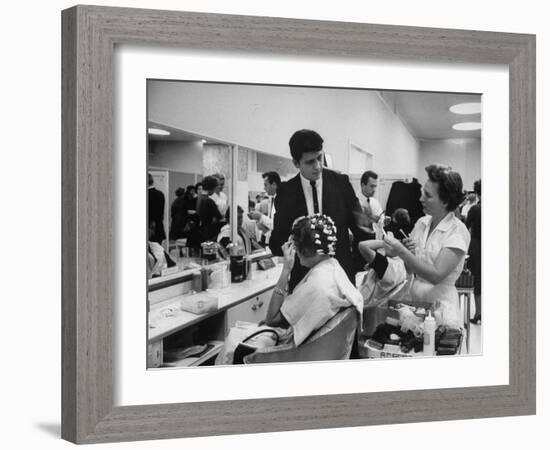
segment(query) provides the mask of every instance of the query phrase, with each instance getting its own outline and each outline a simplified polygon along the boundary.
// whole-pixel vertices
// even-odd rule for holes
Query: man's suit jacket
[[[165,198],[163,193],[155,188],[148,188],[148,211],[149,221],[154,220],[155,222],[155,231],[153,237],[149,240],[160,243],[166,238],[165,230],[163,223],[165,202]]]
[[[357,214],[361,214],[361,207],[347,175],[340,174],[324,168],[322,178],[323,187],[322,198],[322,211],[324,215],[330,216],[335,223],[337,229],[336,258],[350,279],[354,283],[355,276],[350,248],[349,231],[356,232]],[[299,174],[280,186],[275,199],[275,208],[274,225],[269,244],[271,250],[274,255],[282,255],[281,247],[287,240],[290,234],[294,220],[299,217],[308,215],[307,206]],[[289,285],[291,291],[308,270],[299,264],[298,258],[294,266]]]

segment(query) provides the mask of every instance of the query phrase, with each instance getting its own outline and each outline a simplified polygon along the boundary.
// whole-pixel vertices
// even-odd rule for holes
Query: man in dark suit
[[[362,214],[361,207],[347,175],[342,175],[322,167],[323,161],[323,140],[319,134],[312,130],[299,130],[293,134],[289,142],[290,150],[294,165],[299,169],[300,173],[279,187],[275,201],[275,208],[274,225],[269,244],[271,250],[274,255],[282,255],[281,247],[287,240],[290,234],[293,222],[296,218],[317,213],[321,213],[331,217],[337,228],[336,258],[353,283],[355,276],[350,248],[349,229],[355,233],[362,223]],[[309,270],[300,265],[297,258],[289,282],[290,292]]]
[[[148,217],[149,223],[154,222],[154,231],[150,240],[161,244],[166,237],[165,231],[163,223],[165,202],[165,198],[163,193],[155,188],[154,187],[154,181],[152,175],[148,173]]]

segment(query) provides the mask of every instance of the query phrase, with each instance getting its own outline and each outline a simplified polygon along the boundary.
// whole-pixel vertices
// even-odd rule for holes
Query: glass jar
[[[205,259],[207,263],[209,263],[216,260],[217,258],[217,243],[212,241],[208,241],[201,243],[202,251],[202,255],[203,259]]]

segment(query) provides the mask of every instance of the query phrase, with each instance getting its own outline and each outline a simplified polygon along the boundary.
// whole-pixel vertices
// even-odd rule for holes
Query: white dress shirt
[[[378,217],[382,214],[383,210],[378,200],[372,196],[368,198],[361,198],[360,202],[364,212],[367,216],[368,220],[368,228],[372,230],[372,233],[376,231],[373,225],[378,222],[376,219]]]
[[[267,214],[263,214],[258,221],[258,223],[267,229],[266,235],[268,238],[267,233],[273,229],[273,218],[275,214],[275,207],[274,200],[277,195],[269,196],[267,200]]]
[[[314,205],[313,200],[312,187],[309,180],[302,176],[300,172],[300,177],[302,186],[306,201],[308,215],[314,214]],[[322,196],[322,174],[316,182],[316,188],[319,207],[319,213],[323,213]]]

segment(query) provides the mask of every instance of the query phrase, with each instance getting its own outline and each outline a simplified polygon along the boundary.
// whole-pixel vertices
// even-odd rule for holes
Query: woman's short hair
[[[293,160],[298,162],[301,160],[303,153],[316,152],[323,150],[323,138],[314,130],[303,129],[295,132],[291,137],[289,141],[290,152]]]
[[[297,250],[304,256],[312,256],[316,254],[334,256],[335,252],[335,245],[337,241],[336,234],[336,227],[330,217],[322,214],[313,214],[315,215],[299,217],[293,223],[291,234]]]
[[[475,193],[480,197],[481,197],[481,179],[480,179],[474,182],[473,188]]]
[[[464,198],[462,178],[458,172],[454,171],[448,166],[440,164],[432,164],[425,168],[430,181],[438,184],[438,194],[441,201],[446,204],[447,211],[453,211],[460,205]]]
[[[202,181],[203,189],[207,191],[211,191],[215,189],[218,186],[219,182],[217,177],[210,175],[205,177]]]

